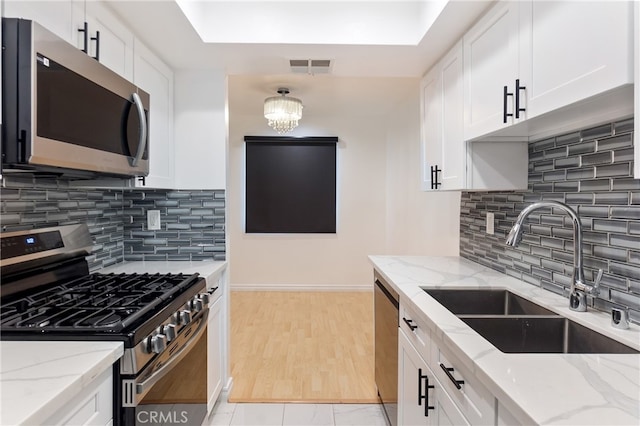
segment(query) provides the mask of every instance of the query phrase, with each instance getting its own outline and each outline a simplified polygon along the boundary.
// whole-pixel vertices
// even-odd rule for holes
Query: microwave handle
[[[139,135],[138,149],[135,156],[131,160],[131,166],[136,167],[138,163],[141,159],[143,155],[146,148],[147,138],[147,125],[145,113],[142,103],[141,99],[137,93],[132,93],[133,101],[137,108],[139,118],[140,122],[141,128]]]

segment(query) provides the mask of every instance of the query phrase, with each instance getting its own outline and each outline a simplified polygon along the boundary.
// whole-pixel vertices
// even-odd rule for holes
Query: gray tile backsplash
[[[202,191],[198,190],[169,191],[165,190],[115,189],[92,189],[72,187],[65,179],[6,174],[3,179],[4,184],[0,189],[1,214],[0,225],[3,231],[12,231],[86,222],[95,244],[93,254],[87,258],[91,271],[127,260],[225,260],[225,190]],[[146,227],[146,212],[149,208],[161,211],[161,231],[148,231]]]
[[[598,268],[604,269],[600,295],[588,303],[597,310],[610,311],[612,307],[628,307],[633,322],[640,323],[640,180],[633,179],[633,118],[529,143],[529,177],[528,190],[520,192],[463,192],[461,198],[460,255],[464,257],[529,283],[566,296],[573,267],[573,233],[571,221],[562,213],[540,210],[530,215],[525,224],[522,244],[514,249],[503,244],[507,234],[521,210],[531,203],[542,200],[555,200],[567,203],[579,213],[584,229],[584,258],[586,279],[592,281]],[[495,213],[495,235],[485,234],[486,212]]]
[[[125,260],[225,260],[225,190],[202,191],[150,190],[145,192],[133,191],[125,192],[125,226],[125,238],[127,242],[124,255]],[[147,210],[160,210],[161,230],[148,230],[147,225]]]

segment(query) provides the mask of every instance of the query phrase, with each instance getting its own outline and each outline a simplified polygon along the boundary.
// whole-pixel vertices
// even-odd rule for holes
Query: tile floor
[[[289,404],[275,403],[226,403],[226,395],[222,394],[210,417],[203,422],[204,426],[259,425],[314,426],[367,426],[386,425],[384,414],[380,405],[374,404],[304,404],[293,403]]]

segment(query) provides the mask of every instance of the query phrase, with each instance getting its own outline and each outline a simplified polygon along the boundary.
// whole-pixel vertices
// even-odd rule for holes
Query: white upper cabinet
[[[499,2],[464,35],[465,125],[464,134],[465,140],[484,139],[495,137],[542,137],[633,114],[631,83],[633,79],[633,2],[615,1],[530,1]]]
[[[132,32],[120,22],[118,18],[100,2],[93,1],[75,0],[74,5],[74,23],[75,31],[73,44],[80,49],[86,49],[89,55],[99,60],[103,64],[123,77],[131,81],[133,77],[133,55],[134,37]],[[83,28],[85,22],[87,23],[86,45],[85,45],[85,33],[77,30]]]
[[[531,118],[626,84],[633,83],[633,58],[631,54],[633,25],[633,3],[621,1],[535,1],[521,3],[521,39],[523,43],[521,77],[526,87],[526,116]]]
[[[173,100],[174,79],[172,70],[159,59],[152,52],[136,39],[134,49],[134,74],[133,83],[150,94],[150,110],[148,120],[149,124],[148,143],[148,149],[150,165],[149,175],[144,179],[136,179],[136,186],[158,188],[174,188],[174,183]]]
[[[458,42],[454,47],[441,61],[441,68],[440,75],[442,87],[442,144],[441,161],[442,165],[441,180],[443,189],[460,189],[464,183],[466,163],[464,159],[465,147],[463,131],[464,102],[463,93],[463,72],[462,43]]]
[[[520,2],[502,2],[497,4],[485,15],[463,36],[464,62],[464,96],[465,102],[464,129],[464,139],[469,140],[514,123],[515,118],[514,109],[514,89],[513,85],[519,74],[519,14]]]
[[[442,156],[442,133],[441,102],[442,94],[440,78],[440,68],[438,63],[423,77],[421,84],[421,131],[422,179],[421,186],[422,190],[437,189],[435,178],[436,168]]]
[[[43,1],[7,0],[4,3],[4,12],[3,17],[12,17],[33,20],[59,36],[68,42],[74,44],[75,37],[73,25],[73,0]]]
[[[467,143],[464,138],[464,120],[465,116],[463,82],[463,44],[460,40],[424,77],[421,84],[422,142],[422,162],[423,166],[421,186],[423,190],[508,190],[527,189],[527,164],[528,158],[526,142],[481,142]]]
[[[458,42],[424,77],[421,84],[422,96],[422,117],[423,122],[422,131],[423,173],[422,190],[439,189],[460,189],[464,187],[465,159],[463,132],[463,88],[462,43]]]

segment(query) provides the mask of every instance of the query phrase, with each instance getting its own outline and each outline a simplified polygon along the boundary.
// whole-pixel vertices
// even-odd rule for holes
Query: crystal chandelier
[[[276,91],[282,96],[276,96],[265,99],[264,104],[264,116],[268,121],[268,125],[281,134],[291,131],[298,126],[298,122],[302,116],[302,110],[303,106],[301,100],[291,97],[285,97],[290,91],[286,88],[280,88]]]

